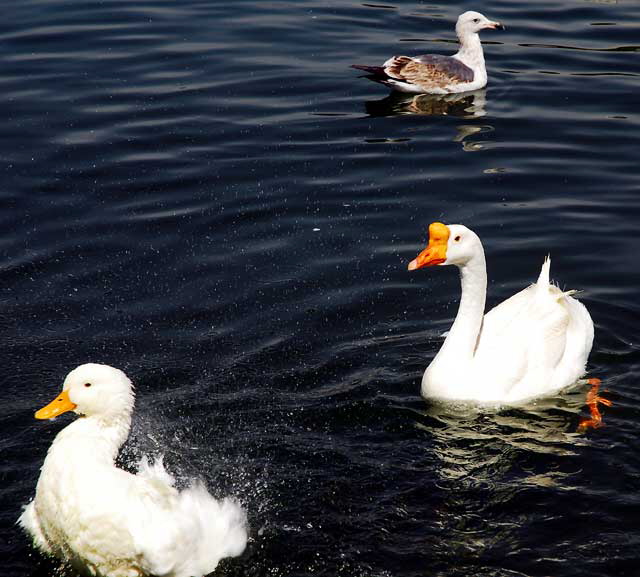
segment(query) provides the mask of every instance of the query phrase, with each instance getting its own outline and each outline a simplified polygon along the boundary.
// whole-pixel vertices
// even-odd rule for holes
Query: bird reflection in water
[[[394,92],[382,100],[365,102],[365,106],[367,114],[378,117],[383,116],[406,115],[413,114],[431,116],[451,116],[463,118],[479,118],[486,115],[486,89],[454,94],[438,95],[426,94],[410,95]]]
[[[394,92],[382,100],[365,102],[365,107],[367,114],[372,117],[380,117],[401,115],[448,116],[464,119],[483,118],[486,114],[486,89],[481,89],[476,91],[455,94],[437,95],[428,94],[410,95]],[[490,125],[461,124],[456,127],[458,131],[452,141],[461,143],[464,150],[471,152],[483,149],[482,143],[466,140],[473,135],[493,129]]]
[[[447,562],[455,558],[462,575],[504,575],[536,546],[547,530],[554,531],[566,512],[553,510],[564,494],[581,493],[583,484],[583,446],[587,446],[587,439],[575,431],[584,407],[585,390],[580,389],[538,401],[524,407],[489,410],[467,405],[429,403],[425,408],[412,410],[414,426],[424,434],[425,459],[430,473],[436,475],[435,491],[438,495],[426,540],[437,561]],[[488,573],[477,569],[496,563],[506,564]],[[539,512],[531,516],[532,507]]]

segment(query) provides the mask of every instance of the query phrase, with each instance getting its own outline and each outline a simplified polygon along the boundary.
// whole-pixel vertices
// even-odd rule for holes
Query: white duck
[[[114,466],[114,461],[129,432],[134,402],[133,384],[122,371],[105,365],[85,364],[70,372],[65,380],[62,393],[51,403],[36,413],[36,418],[48,419],[72,410],[81,416],[61,431],[53,441],[43,465],[34,498],[26,507],[19,520],[20,525],[32,536],[35,545],[44,552],[62,560],[84,574],[105,577],[139,577],[149,575],[169,577],[192,577],[207,574],[214,570],[222,557],[241,555],[247,542],[246,516],[239,504],[229,497],[219,502],[209,494],[203,484],[197,483],[180,492],[173,486],[174,480],[165,470],[160,460],[150,467],[144,459],[136,476]]]
[[[447,225],[435,222],[429,226],[429,245],[409,265],[409,270],[434,265],[455,265],[460,269],[462,294],[457,316],[440,350],[425,372],[422,381],[423,397],[494,404],[513,404],[554,393],[575,383],[584,373],[594,334],[593,322],[586,308],[571,296],[572,291],[564,292],[549,282],[550,259],[545,260],[537,282],[521,291],[484,314],[487,281],[484,251],[479,238],[474,232],[462,225]]]

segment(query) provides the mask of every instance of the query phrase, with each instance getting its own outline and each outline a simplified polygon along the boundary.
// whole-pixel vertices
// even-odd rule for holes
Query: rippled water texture
[[[121,1],[31,0],[5,5],[0,31],[1,172],[0,323],[5,397],[0,445],[0,573],[14,577],[51,575],[57,565],[33,552],[14,520],[32,495],[47,447],[68,418],[36,423],[31,413],[54,397],[67,371],[85,361],[106,362],[126,370],[138,387],[133,434],[120,459],[126,467],[143,453],[166,453],[166,465],[182,480],[200,474],[214,495],[238,495],[249,512],[253,539],[244,556],[221,564],[220,575],[319,576],[637,576],[640,564],[639,353],[639,226],[638,3],[619,1],[493,1],[477,5],[295,0],[277,2],[164,0]],[[451,268],[407,273],[406,266],[426,241],[426,227],[433,221],[463,222],[480,234],[487,251],[490,307],[535,279],[545,254],[552,254],[552,273],[561,287],[578,289],[597,326],[589,373],[602,379],[614,406],[605,410],[605,427],[579,435],[577,425],[585,415],[585,388],[523,408],[491,412],[432,405],[419,397],[420,378],[456,312],[460,286]],[[378,64],[393,54],[455,51],[453,25],[459,12],[472,7],[507,25],[507,31],[483,34],[490,81],[485,91],[452,97],[393,97],[349,67],[351,63]]]

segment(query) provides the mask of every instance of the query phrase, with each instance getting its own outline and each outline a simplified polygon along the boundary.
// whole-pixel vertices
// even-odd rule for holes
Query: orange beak
[[[432,266],[444,263],[447,258],[446,253],[448,240],[450,232],[447,226],[436,221],[429,226],[429,242],[427,247],[412,261],[408,264],[408,270],[415,270],[427,266]]]
[[[67,391],[63,391],[56,399],[35,413],[35,419],[51,419],[61,414],[75,409],[77,405],[71,402]]]

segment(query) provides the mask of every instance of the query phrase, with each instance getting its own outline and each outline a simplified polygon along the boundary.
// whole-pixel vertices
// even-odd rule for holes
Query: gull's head
[[[408,266],[408,270],[415,270],[426,266],[443,265],[456,265],[460,267],[464,266],[475,256],[483,253],[482,246],[479,238],[473,231],[462,225],[448,225],[438,222],[434,222],[429,227],[429,244]]]
[[[115,419],[122,415],[129,415],[133,409],[134,399],[133,385],[126,375],[118,369],[106,365],[90,363],[81,365],[69,373],[65,379],[62,393],[48,405],[35,413],[37,419],[49,419],[68,411],[89,417],[96,416]]]
[[[504,29],[504,26],[499,22],[489,20],[481,13],[473,11],[467,11],[460,15],[457,21],[456,28],[457,34],[460,38],[479,33],[482,29]]]

